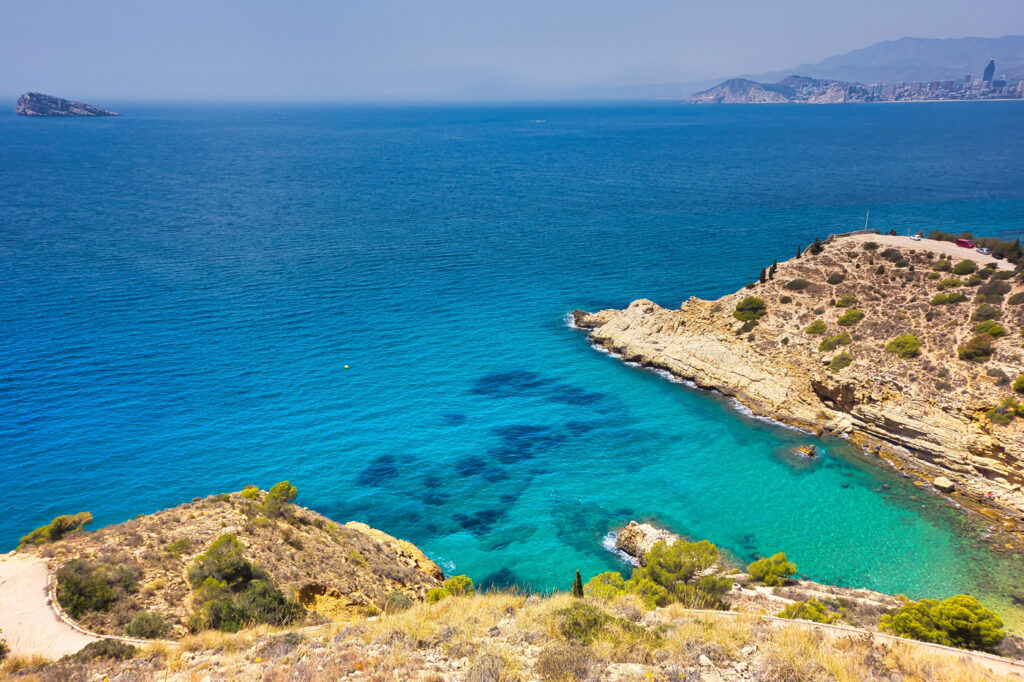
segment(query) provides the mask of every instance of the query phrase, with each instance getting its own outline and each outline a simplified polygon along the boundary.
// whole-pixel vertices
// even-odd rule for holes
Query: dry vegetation
[[[633,596],[608,600],[578,600],[564,593],[549,597],[490,594],[448,598],[436,603],[420,603],[403,612],[357,622],[288,632],[263,627],[233,635],[210,632],[184,638],[178,646],[155,646],[129,661],[62,662],[44,667],[37,662],[16,662],[24,667],[12,678],[41,681],[106,679],[116,682],[150,680],[185,681],[209,679],[249,681],[360,680],[400,680],[492,682],[518,680],[904,680],[983,681],[1003,678],[957,656],[926,650],[912,643],[874,641],[868,636],[836,635],[797,625],[779,625],[750,616],[696,615],[675,605],[647,612]]]
[[[428,590],[440,584],[441,570],[412,545],[360,524],[340,525],[315,512],[290,504],[279,510],[269,509],[263,504],[267,493],[253,489],[210,497],[92,532],[73,533],[59,542],[25,550],[41,553],[56,573],[72,561],[83,560],[121,578],[114,585],[115,601],[105,610],[92,610],[79,616],[81,624],[103,634],[125,635],[125,627],[142,610],[159,614],[169,627],[165,635],[174,637],[186,634],[193,607],[193,590],[186,577],[189,566],[222,534],[235,534],[242,546],[245,559],[268,573],[285,595],[311,610],[306,622],[334,620],[376,612],[393,592],[401,592],[414,601],[423,598]]]

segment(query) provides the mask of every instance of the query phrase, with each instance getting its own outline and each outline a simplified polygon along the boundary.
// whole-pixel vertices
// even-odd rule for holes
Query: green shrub
[[[263,502],[262,509],[267,516],[276,516],[280,514],[288,507],[285,506],[297,497],[297,488],[293,486],[287,481],[281,481],[273,486],[268,492]]]
[[[475,593],[475,589],[472,581],[467,575],[459,575],[448,578],[444,581],[442,586],[433,588],[427,593],[427,598],[428,602],[435,602],[450,596],[471,595]]]
[[[1024,304],[1024,292],[1018,292],[1009,297],[1006,303],[1013,305],[1019,305]]]
[[[163,618],[160,614],[148,611],[139,611],[125,627],[125,631],[130,637],[153,639],[162,637],[167,633],[168,627]]]
[[[121,641],[108,639],[102,639],[90,642],[76,653],[67,658],[79,662],[89,662],[97,660],[127,660],[135,657],[138,651],[137,647]]]
[[[884,265],[879,265],[875,271],[876,276],[877,275],[882,275],[886,272],[885,271]]]
[[[964,282],[958,279],[954,278],[946,278],[941,281],[938,286],[938,290],[943,290],[951,288],[957,288],[963,286]]]
[[[980,285],[983,280],[982,276],[978,273],[973,273],[975,274],[970,275],[965,282],[965,286],[971,286],[971,287]]]
[[[911,358],[920,354],[921,341],[915,336],[908,333],[904,333],[889,341],[885,348],[886,351],[895,353],[901,358]]]
[[[205,553],[197,557],[187,572],[187,578],[193,589],[198,589],[210,578],[225,583],[227,589],[234,591],[242,588],[249,582],[256,579],[264,579],[268,577],[266,573],[257,568],[242,556],[243,547],[233,534],[224,534],[214,541]]]
[[[765,303],[760,297],[749,296],[738,302],[733,313],[734,318],[741,321],[748,321],[757,320],[767,313]]]
[[[401,592],[397,591],[392,591],[386,597],[381,609],[385,613],[394,613],[406,610],[412,606],[412,602],[408,596]]]
[[[1003,313],[999,307],[989,304],[981,304],[974,312],[971,319],[975,322],[989,320],[994,320],[1000,318]]]
[[[973,260],[965,259],[959,262],[952,268],[952,272],[957,275],[968,275],[973,273],[977,270],[977,266]]]
[[[889,261],[894,263],[901,260],[903,258],[902,254],[898,249],[892,248],[888,248],[883,251],[880,254],[881,257]]]
[[[992,320],[985,320],[974,326],[973,331],[977,334],[986,334],[996,339],[1006,335],[1006,329],[998,323]]]
[[[825,338],[819,343],[818,350],[821,352],[830,352],[842,345],[848,345],[852,342],[852,338],[848,331],[844,331],[835,336]]]
[[[894,613],[883,615],[880,622],[882,629],[904,637],[962,648],[992,651],[1004,638],[1003,623],[999,616],[979,603],[975,598],[967,595],[957,595],[941,601],[926,599],[907,603]]]
[[[926,279],[931,280],[935,280],[940,278],[941,277],[940,273],[936,272],[929,272],[926,277]]]
[[[966,296],[960,292],[952,292],[945,294],[938,294],[931,299],[930,304],[933,305],[955,304],[966,300]]]
[[[254,500],[258,499],[259,495],[259,489],[254,486],[250,487],[247,487],[241,491],[242,497],[248,500]]]
[[[1006,398],[1000,405],[985,412],[986,417],[994,424],[1002,425],[1006,425],[1012,422],[1015,417],[1020,416],[1024,416],[1024,404],[1017,403],[1013,398]]]
[[[797,602],[787,605],[782,611],[777,614],[777,617],[792,619],[799,619],[828,624],[837,620],[837,616],[828,612],[824,604],[814,598],[806,601]]]
[[[584,595],[588,597],[593,597],[605,599],[611,599],[626,593],[626,581],[622,575],[616,571],[610,571],[597,574],[587,582],[584,588]]]
[[[850,294],[846,294],[841,296],[835,303],[835,307],[842,307],[846,308],[851,307],[856,304],[858,300],[856,296]]]
[[[994,351],[992,343],[993,339],[987,334],[978,334],[962,345],[958,349],[958,355],[959,359],[972,362],[976,362],[983,361],[992,355]]]
[[[879,245],[875,242],[871,241],[868,241],[863,244],[862,248],[869,251],[873,251],[878,249]]]
[[[791,280],[784,285],[786,289],[796,291],[801,291],[805,289],[810,286],[810,282],[804,279],[800,278],[795,279]]]
[[[634,569],[632,577],[627,583],[627,589],[640,595],[646,603],[654,603],[659,606],[672,602],[678,602],[688,607],[724,609],[728,607],[721,598],[731,589],[731,581],[714,573],[701,576],[718,564],[720,557],[718,548],[706,540],[690,543],[679,540],[669,546],[663,541],[655,544],[645,557],[646,565]]]
[[[10,648],[5,639],[0,635],[0,662],[1,664],[10,652]]]
[[[1024,393],[1024,374],[1021,374],[1014,382],[1012,387],[1014,391],[1020,393]]]
[[[864,318],[865,314],[862,310],[856,308],[852,308],[838,318],[837,323],[841,326],[851,326],[859,322]]]
[[[742,335],[751,331],[759,324],[758,320],[748,320],[742,324],[738,332]]]
[[[40,545],[58,541],[72,532],[79,530],[93,521],[93,516],[88,512],[82,512],[74,515],[62,515],[55,518],[48,524],[35,529],[27,535],[21,538],[18,549],[30,545]]]
[[[789,296],[788,295],[784,295],[778,300],[782,304],[787,304],[791,303],[793,299]]]
[[[938,272],[948,272],[952,270],[952,267],[950,261],[945,259],[940,259],[932,265],[932,270]]]
[[[826,281],[831,285],[837,285],[842,283],[845,279],[845,275],[840,273],[834,273],[830,274]]]
[[[114,591],[104,570],[85,561],[80,559],[70,561],[61,568],[56,575],[57,583],[56,594],[58,602],[72,617],[77,618],[89,612],[107,610],[115,599]]]
[[[189,537],[185,537],[168,544],[166,548],[169,552],[177,556],[181,556],[189,551],[191,547],[191,541]]]
[[[747,571],[752,577],[768,586],[778,586],[783,584],[796,573],[797,568],[795,563],[788,561],[785,553],[780,552],[772,556],[759,559],[747,565]]]
[[[585,645],[591,644],[611,618],[610,616],[594,606],[585,602],[576,602],[566,608],[557,610],[553,613],[560,622],[558,628],[563,637],[570,642]]]
[[[365,565],[367,560],[361,553],[353,549],[347,556],[348,560],[352,563],[361,566]]]
[[[818,319],[808,326],[805,332],[809,334],[816,335],[825,333],[827,327],[823,320]]]
[[[938,390],[946,392],[951,391],[953,388],[952,384],[944,380],[939,379],[935,381],[934,387]]]
[[[834,373],[838,372],[851,364],[853,359],[851,355],[844,352],[834,356],[829,365],[829,370]]]

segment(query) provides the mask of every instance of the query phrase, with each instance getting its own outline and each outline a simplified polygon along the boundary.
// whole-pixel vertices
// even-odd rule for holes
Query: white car
[[[981,247],[977,249],[977,252],[983,255],[989,255],[991,254],[991,250],[985,247]]]
[[[920,241],[922,238],[920,234],[915,234],[910,236],[910,239],[914,241]]]

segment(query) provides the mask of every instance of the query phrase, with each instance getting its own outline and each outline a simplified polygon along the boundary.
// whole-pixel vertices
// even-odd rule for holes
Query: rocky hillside
[[[629,360],[660,369],[736,398],[756,413],[813,430],[840,435],[923,479],[995,507],[1002,515],[1019,520],[1023,511],[1024,406],[1016,401],[1024,390],[1021,332],[1024,325],[1024,285],[1007,264],[945,242],[858,234],[818,245],[766,272],[745,289],[711,302],[692,298],[673,311],[641,298],[626,309],[574,314],[577,325],[591,329],[590,339]]]
[[[115,112],[95,106],[39,93],[29,92],[21,95],[16,103],[15,110],[16,115],[35,116],[117,116],[119,115]]]
[[[55,542],[19,549],[44,556],[57,579],[57,598],[67,612],[87,628],[103,634],[122,635],[139,614],[156,614],[154,631],[137,633],[144,636],[179,637],[196,628],[192,621],[206,602],[214,602],[214,608],[231,607],[224,599],[233,588],[238,609],[258,599],[275,607],[279,622],[308,623],[342,619],[379,611],[389,599],[420,600],[443,579],[442,571],[415,546],[360,523],[340,524],[290,502],[291,494],[280,498],[250,487],[240,492],[209,497],[92,532],[74,532]],[[220,553],[220,566],[207,571],[215,579],[229,583],[222,594],[214,594],[194,573],[201,557],[209,557],[214,544],[232,551]],[[262,580],[281,594],[234,589],[233,576],[240,582]]]
[[[688,102],[702,104],[769,103],[801,102],[808,103],[836,103],[851,100],[862,100],[869,95],[868,89],[859,84],[828,80],[822,80],[801,76],[790,76],[776,83],[761,83],[741,78],[731,79],[704,91],[695,94],[688,98]]]

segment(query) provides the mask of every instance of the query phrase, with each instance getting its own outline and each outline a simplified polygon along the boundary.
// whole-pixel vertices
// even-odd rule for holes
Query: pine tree
[[[797,251],[796,257],[797,259],[801,258],[802,252],[802,250],[800,246],[798,246]]]
[[[773,281],[777,268],[777,260],[773,260],[773,262],[768,272],[768,278]]]
[[[572,592],[573,596],[577,598],[582,598],[584,594],[582,581],[580,572],[577,568],[575,578],[573,583]]]
[[[762,269],[759,276],[759,282],[763,284],[767,281],[767,272],[765,268],[762,268]]]

